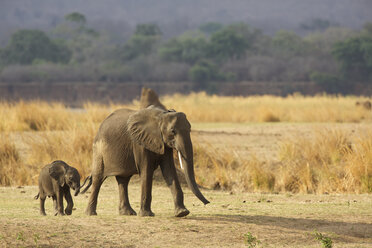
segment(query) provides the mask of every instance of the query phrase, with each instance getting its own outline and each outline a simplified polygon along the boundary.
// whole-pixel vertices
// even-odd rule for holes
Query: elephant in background
[[[168,110],[167,109],[159,100],[159,98],[155,91],[149,88],[143,87],[141,91],[140,106],[141,110],[142,109],[146,108],[152,105],[164,110]]]
[[[95,138],[93,146],[93,162],[91,175],[85,180],[89,180],[87,187],[81,192],[83,193],[92,185],[92,190],[86,211],[86,215],[96,215],[97,200],[100,188],[105,179],[110,176],[115,176],[119,187],[119,213],[123,215],[136,215],[129,202],[128,193],[128,184],[133,174],[139,174],[141,181],[141,204],[139,216],[155,216],[151,209],[153,172],[160,165],[163,177],[171,191],[174,203],[176,217],[187,216],[189,212],[184,205],[184,196],[176,172],[173,156],[173,149],[177,150],[181,162],[184,166],[184,170],[187,184],[194,194],[205,204],[210,203],[201,193],[195,181],[193,159],[193,149],[190,136],[191,126],[184,113],[166,110],[158,107],[151,106],[137,111],[126,109],[120,109],[115,111],[103,121]]]
[[[37,199],[40,197],[40,215],[46,215],[44,206],[46,197],[52,197],[54,205],[55,211],[55,215],[65,215],[63,214],[71,215],[73,207],[73,201],[71,196],[70,189],[71,187],[75,192],[75,196],[79,195],[80,187],[80,177],[79,172],[75,168],[70,166],[63,161],[58,160],[51,163],[42,168],[39,177],[39,193],[33,198]],[[67,206],[65,210],[63,208],[63,196],[67,202]]]

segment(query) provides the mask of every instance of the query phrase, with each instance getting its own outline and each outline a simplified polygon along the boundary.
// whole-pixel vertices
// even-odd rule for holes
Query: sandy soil
[[[259,194],[248,193],[234,194],[222,191],[202,190],[211,203],[205,206],[185,187],[185,205],[192,213],[184,218],[173,218],[173,205],[170,192],[162,183],[154,183],[152,209],[155,213],[156,217],[118,216],[118,192],[115,180],[109,179],[102,186],[97,210],[98,216],[87,217],[84,213],[88,195],[80,195],[74,198],[76,209],[71,216],[52,216],[52,201],[48,198],[46,202],[47,217],[39,216],[39,201],[32,198],[38,191],[36,186],[20,187],[0,187],[0,247],[155,247],[248,247],[244,235],[250,233],[261,242],[262,247],[321,247],[321,243],[314,238],[314,230],[332,239],[335,247],[371,247],[372,241],[372,195],[321,195]],[[130,197],[132,206],[138,213],[139,207],[139,184],[135,180],[130,185]]]

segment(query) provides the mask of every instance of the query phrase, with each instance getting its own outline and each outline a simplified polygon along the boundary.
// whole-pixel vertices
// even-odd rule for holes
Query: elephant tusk
[[[181,154],[178,150],[178,156],[180,163],[181,169],[183,169],[183,165],[181,155]]]

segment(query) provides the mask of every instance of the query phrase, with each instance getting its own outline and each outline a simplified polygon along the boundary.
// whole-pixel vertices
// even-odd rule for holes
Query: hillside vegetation
[[[65,14],[63,19],[47,32],[36,29],[21,29],[14,31],[6,45],[0,48],[0,82],[10,83],[29,82],[51,83],[56,82],[98,82],[107,83],[130,82],[188,82],[195,91],[215,92],[218,84],[247,81],[262,82],[316,82],[323,92],[349,94],[356,87],[355,83],[370,84],[372,76],[371,71],[372,24],[367,21],[361,29],[350,29],[323,19],[314,19],[302,24],[307,31],[304,37],[290,30],[280,30],[270,36],[246,22],[234,22],[227,24],[212,22],[201,23],[199,27],[187,30],[177,36],[165,37],[160,25],[150,22],[138,23],[126,40],[112,41],[116,33],[100,32],[90,24],[89,17],[77,12]]]

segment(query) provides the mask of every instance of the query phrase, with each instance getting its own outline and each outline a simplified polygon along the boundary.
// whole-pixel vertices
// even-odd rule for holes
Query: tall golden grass
[[[193,93],[189,95],[178,95],[166,96],[161,99],[162,103],[169,108],[173,108],[180,111],[187,113],[188,119],[193,122],[293,122],[353,122],[372,121],[371,111],[360,107],[355,106],[356,101],[368,100],[367,99],[353,96],[333,96],[329,95],[305,96],[298,94],[294,94],[287,97],[269,96],[270,95],[262,96],[236,97],[209,95],[202,93]]]
[[[294,94],[287,97],[267,96],[233,97],[209,95],[202,93],[193,93],[189,95],[180,95],[164,96],[161,100],[166,106],[186,113],[190,122],[357,122],[372,121],[371,111],[359,106],[355,106],[356,101],[363,101],[369,99],[352,96],[340,96],[320,95],[312,97]],[[114,110],[123,107],[139,109],[139,102],[134,100],[132,104],[125,105],[115,104],[104,105],[95,103],[85,103],[81,109],[73,111],[60,102],[50,103],[36,100],[27,102],[21,101],[12,103],[0,102],[0,132],[9,131],[37,131],[68,130],[72,125],[83,124],[88,121],[99,123],[110,113]]]
[[[34,131],[57,130],[64,130],[70,124],[70,120],[73,118],[73,114],[61,103],[49,103],[36,100],[34,101],[26,102],[22,101],[14,103],[8,103],[4,102],[0,103],[0,131]]]
[[[304,193],[333,193],[337,192],[360,193],[372,193],[372,132],[368,133],[354,141],[350,140],[346,132],[339,130],[315,130],[310,138],[295,137],[284,142],[280,147],[279,162],[267,161],[260,161],[253,156],[249,158],[236,157],[230,150],[214,150],[213,147],[197,146],[195,153],[195,165],[198,171],[198,183],[210,188],[221,188],[230,190],[249,191],[283,192]]]
[[[261,161],[252,156],[247,158],[237,157],[227,147],[226,151],[216,150],[212,147],[195,143],[195,166],[198,183],[207,187],[243,191],[296,192],[311,193],[338,192],[372,192],[372,132],[351,141],[348,134],[342,131],[323,131],[315,130],[311,139],[295,137],[283,143],[280,150],[279,162]],[[21,101],[14,103],[0,103],[0,185],[15,185],[36,184],[40,168],[53,160],[60,159],[77,168],[83,177],[90,173],[93,140],[100,124],[107,115],[124,105],[86,103],[82,109],[70,110],[60,103],[49,103],[38,101],[25,102]],[[355,102],[362,98],[351,97],[329,96],[324,95],[313,97],[294,95],[286,98],[270,96],[238,97],[226,97],[208,96],[202,93],[188,95],[165,96],[162,101],[167,107],[181,110],[186,113],[190,120],[196,122],[265,122],[269,121],[304,122],[359,122],[371,120],[371,113],[364,109],[355,106]],[[124,107],[138,108],[138,101]],[[15,136],[22,138],[20,142]]]

